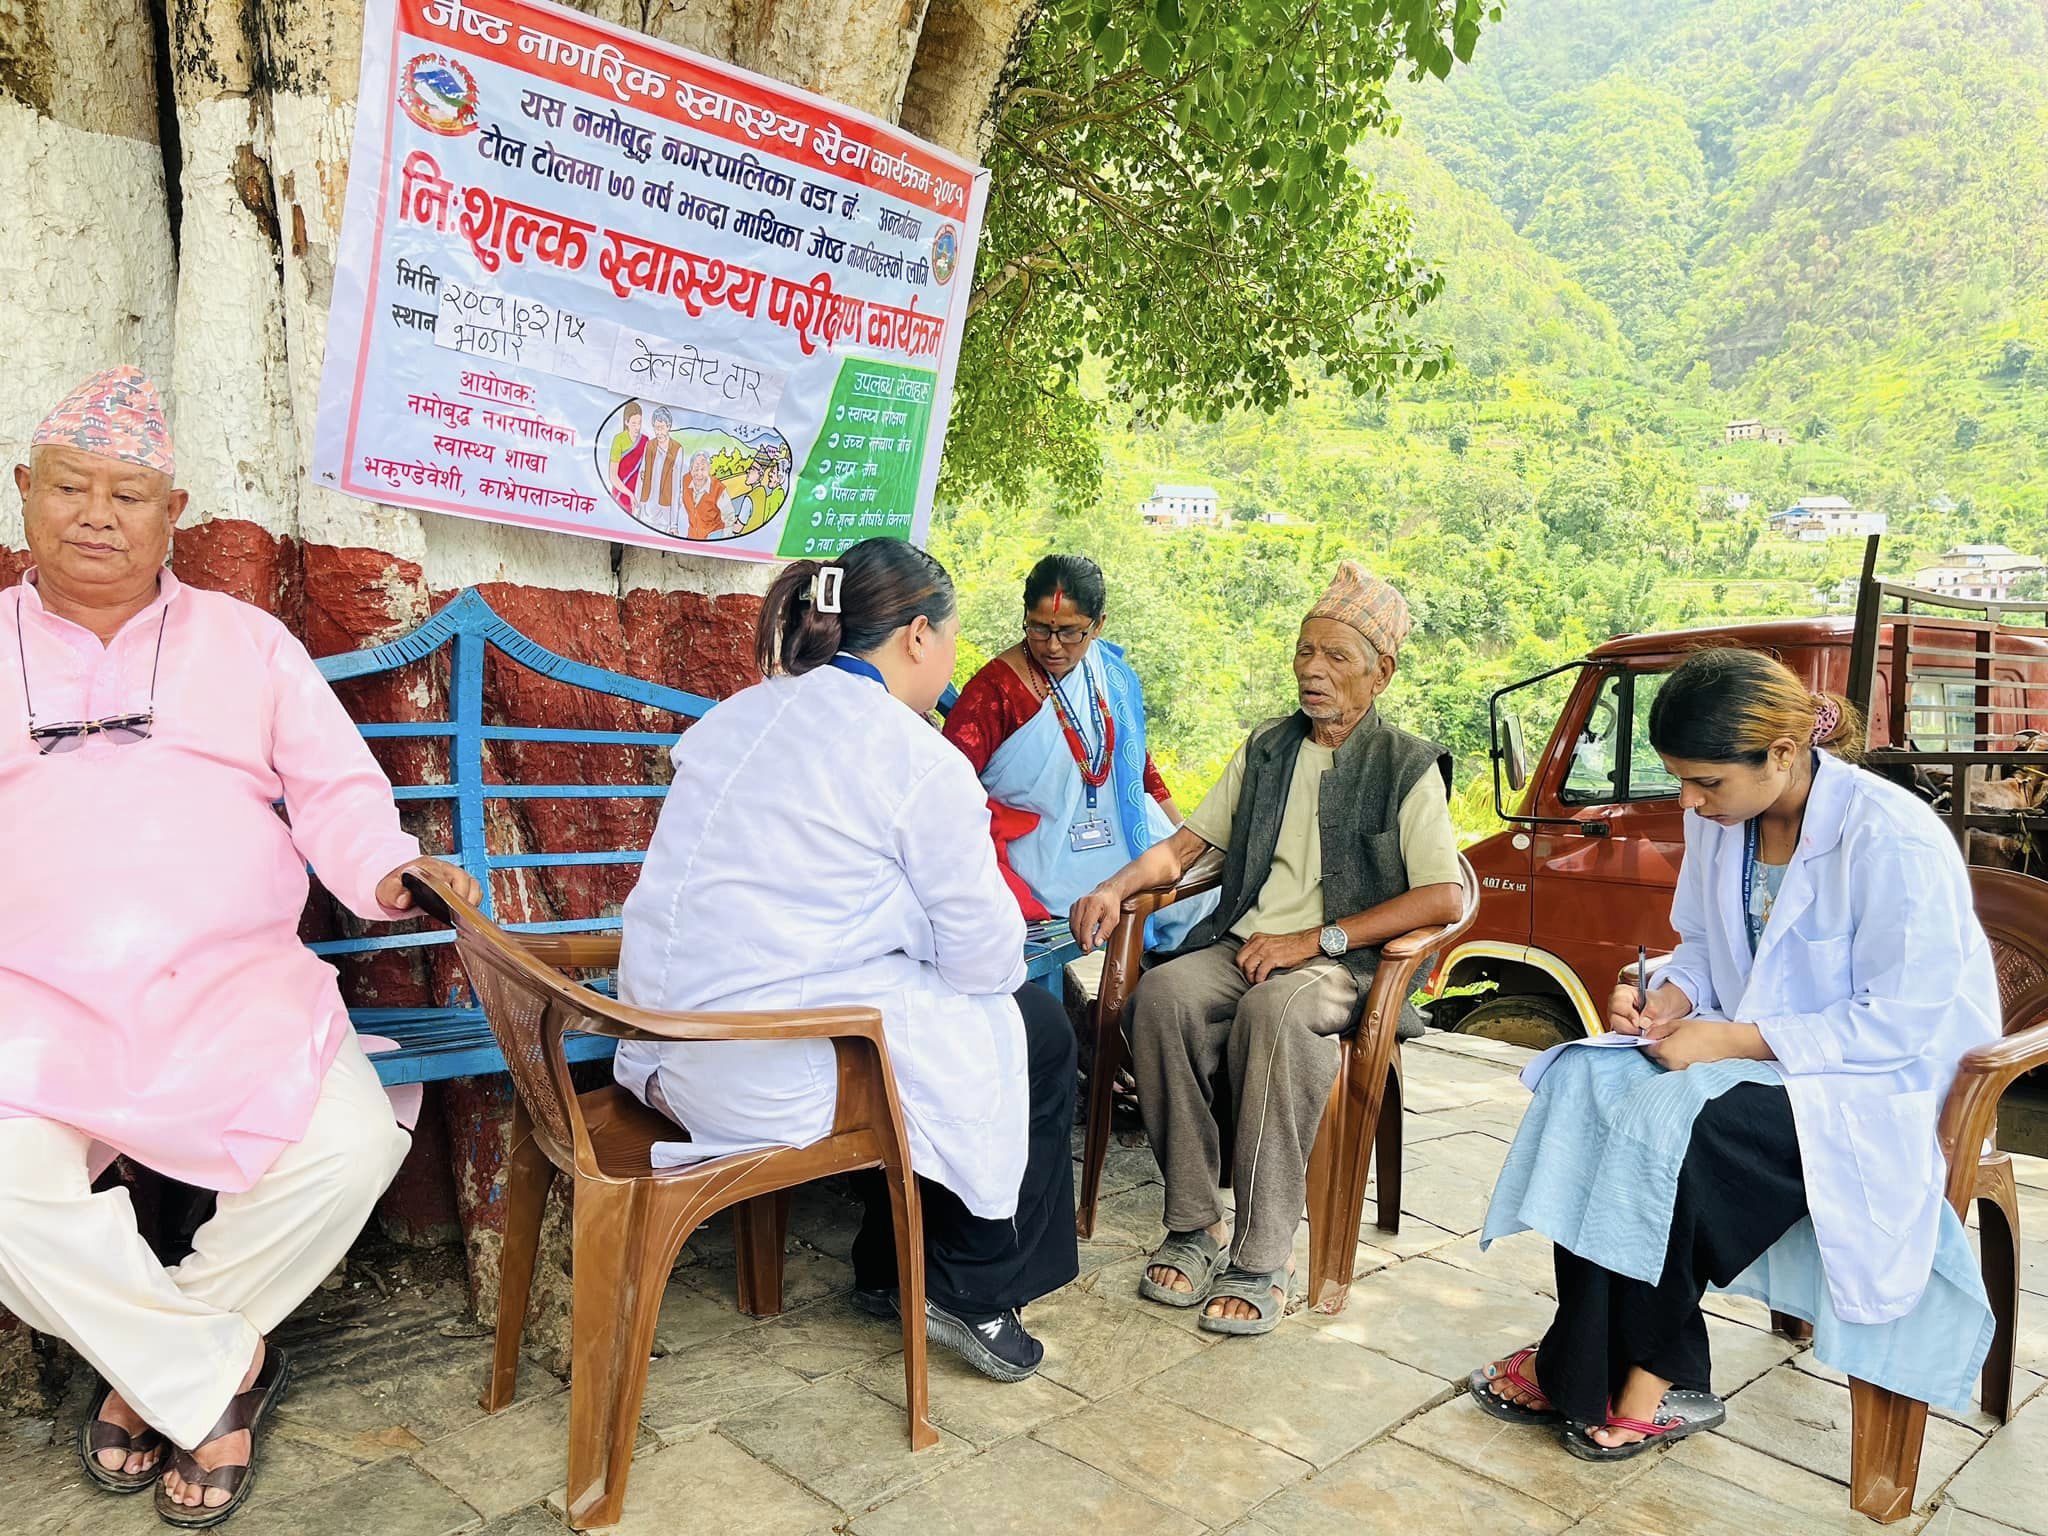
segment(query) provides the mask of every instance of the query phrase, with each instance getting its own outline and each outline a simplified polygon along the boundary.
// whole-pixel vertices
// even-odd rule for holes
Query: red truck
[[[1462,942],[1440,957],[1425,987],[1431,1025],[1537,1047],[1601,1031],[1614,980],[1642,944],[1657,954],[1676,945],[1667,918],[1684,844],[1677,786],[1647,741],[1649,706],[1668,671],[1703,644],[1735,644],[1768,650],[1811,686],[1857,699],[1871,719],[1869,765],[1909,785],[1943,812],[1973,860],[2048,873],[2048,630],[2005,623],[2010,610],[2040,616],[2041,604],[1962,602],[1874,580],[1875,540],[1866,558],[1857,618],[1780,621],[1610,639],[1583,659],[1500,689],[1491,702],[1496,808],[1508,828],[1465,849],[1482,884],[1478,917]],[[1564,691],[1561,713],[1532,769],[1517,708],[1546,697]]]

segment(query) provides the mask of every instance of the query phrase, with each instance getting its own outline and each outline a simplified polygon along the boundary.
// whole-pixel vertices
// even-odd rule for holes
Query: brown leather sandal
[[[100,1417],[114,1388],[103,1381],[80,1429],[79,1452],[85,1473],[97,1486],[109,1492],[126,1495],[142,1491],[160,1479],[165,1463],[163,1452],[168,1443],[158,1431],[147,1427],[132,1433]],[[98,1453],[107,1449],[120,1450],[126,1455],[157,1455],[157,1459],[144,1471],[131,1474],[123,1470],[109,1470],[98,1459]]]
[[[160,1482],[155,1500],[156,1513],[164,1523],[184,1529],[206,1529],[222,1523],[240,1507],[252,1489],[260,1440],[255,1431],[285,1390],[291,1373],[289,1357],[274,1345],[266,1345],[265,1362],[253,1384],[234,1396],[201,1445],[245,1429],[252,1435],[248,1463],[204,1469],[186,1449],[175,1450],[170,1466],[187,1485],[225,1490],[231,1497],[218,1507],[182,1505],[174,1501]]]

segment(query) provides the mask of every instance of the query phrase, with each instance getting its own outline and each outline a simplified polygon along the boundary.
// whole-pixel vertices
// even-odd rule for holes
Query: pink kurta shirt
[[[274,617],[224,594],[183,586],[166,570],[156,600],[107,643],[45,610],[30,576],[0,595],[0,1117],[41,1117],[67,1124],[171,1177],[224,1191],[246,1190],[307,1127],[324,1075],[350,1029],[334,970],[300,943],[296,927],[308,892],[307,863],[340,901],[366,920],[400,917],[375,900],[376,882],[420,851],[400,828],[390,785],[308,653]],[[162,625],[153,736],[124,746],[97,739],[69,752],[41,756],[29,738],[23,663],[38,725],[88,720],[146,708]]]

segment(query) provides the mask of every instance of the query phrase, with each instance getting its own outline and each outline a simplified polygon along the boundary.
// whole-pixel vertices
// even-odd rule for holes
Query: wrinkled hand
[[[410,910],[415,904],[411,892],[405,888],[402,878],[407,872],[430,871],[449,884],[460,897],[473,906],[480,904],[483,892],[479,883],[460,867],[441,859],[423,857],[398,866],[378,883],[375,894],[378,901],[388,908]]]
[[[1252,936],[1237,952],[1234,963],[1251,984],[1258,985],[1276,973],[1304,963],[1320,954],[1320,930],[1305,930],[1299,933],[1276,935],[1260,933]]]
[[[1088,953],[1108,942],[1121,921],[1121,899],[1099,886],[1085,894],[1074,903],[1069,916],[1070,931],[1084,953]]]
[[[1607,1029],[1619,1034],[1658,1037],[1691,1012],[1691,1001],[1680,988],[1667,984],[1658,987],[1651,993],[1646,1011],[1638,1011],[1634,983],[1622,983],[1611,994],[1607,1017]]]

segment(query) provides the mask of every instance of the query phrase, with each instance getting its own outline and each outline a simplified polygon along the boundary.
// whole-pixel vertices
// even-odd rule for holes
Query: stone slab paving
[[[1551,1536],[1570,1527],[1570,1518],[1512,1489],[1487,1479],[1447,1476],[1444,1464],[1401,1443],[1384,1442],[1363,1449],[1316,1478],[1277,1495],[1237,1530],[1247,1536],[1349,1536],[1358,1532],[1484,1532],[1491,1536]]]
[[[2015,1415],[2013,1421],[1995,1434],[1960,1472],[1948,1489],[1948,1500],[1959,1508],[2039,1536],[2048,1536],[2048,1397],[2036,1396]]]
[[[1727,1438],[1845,1485],[1849,1477],[1852,1434],[1849,1390],[1786,1365],[1769,1372],[1731,1400],[1729,1420],[1721,1433]],[[1930,1491],[1941,1486],[1983,1447],[1979,1434],[1950,1420],[1929,1415],[1920,1466],[1920,1485]]]
[[[1034,1437],[1123,1484],[1218,1528],[1227,1526],[1270,1495],[1308,1476],[1314,1470],[1310,1463],[1141,1388],[1135,1393],[1119,1395],[1039,1429]]]
[[[845,1512],[857,1513],[943,1473],[951,1464],[975,1454],[973,1445],[940,1429],[938,1445],[919,1453],[910,1452],[904,1410],[850,1379],[818,1382],[754,1409],[724,1419],[720,1430],[748,1453]]]
[[[1828,1536],[1874,1529],[1846,1504],[1850,1430],[1847,1387],[1804,1349],[1770,1333],[1764,1307],[1730,1297],[1709,1300],[1716,1387],[1732,1397],[1727,1429],[1614,1466],[1571,1460],[1547,1430],[1505,1425],[1477,1411],[1458,1386],[1471,1366],[1539,1335],[1555,1302],[1548,1246],[1528,1233],[1479,1252],[1476,1236],[1492,1181],[1527,1098],[1514,1076],[1526,1054],[1491,1042],[1435,1037],[1404,1047],[1409,1096],[1401,1232],[1363,1226],[1349,1308],[1331,1317],[1296,1307],[1270,1338],[1222,1340],[1134,1295],[1145,1251],[1158,1238],[1162,1191],[1143,1140],[1124,1136],[1112,1149],[1096,1240],[1082,1246],[1082,1278],[1029,1311],[1048,1353],[1037,1377],[1005,1387],[935,1353],[928,1374],[939,1447],[913,1456],[906,1446],[900,1326],[852,1307],[848,1255],[861,1212],[840,1186],[800,1192],[792,1216],[782,1316],[757,1320],[736,1310],[730,1225],[718,1220],[691,1239],[664,1297],[623,1524],[627,1536],[1019,1536],[1089,1530],[1135,1536],[1308,1536],[1451,1531],[1629,1536]],[[491,1349],[451,1275],[393,1292],[360,1284],[317,1297],[283,1330],[299,1379],[274,1421],[255,1497],[229,1528],[241,1536],[563,1536],[568,1396],[562,1381],[529,1359],[514,1407],[490,1416],[479,1405]],[[1896,1528],[1908,1536],[2048,1536],[2048,1243],[2028,1250],[2016,1421],[2001,1428],[1982,1413],[1930,1416],[1916,1515]],[[0,1532],[30,1536],[152,1536],[162,1530],[147,1500],[106,1497],[79,1473],[71,1448],[90,1385],[79,1370],[56,1418],[0,1422]],[[2048,1162],[2017,1158],[2028,1230],[2048,1233]]]

